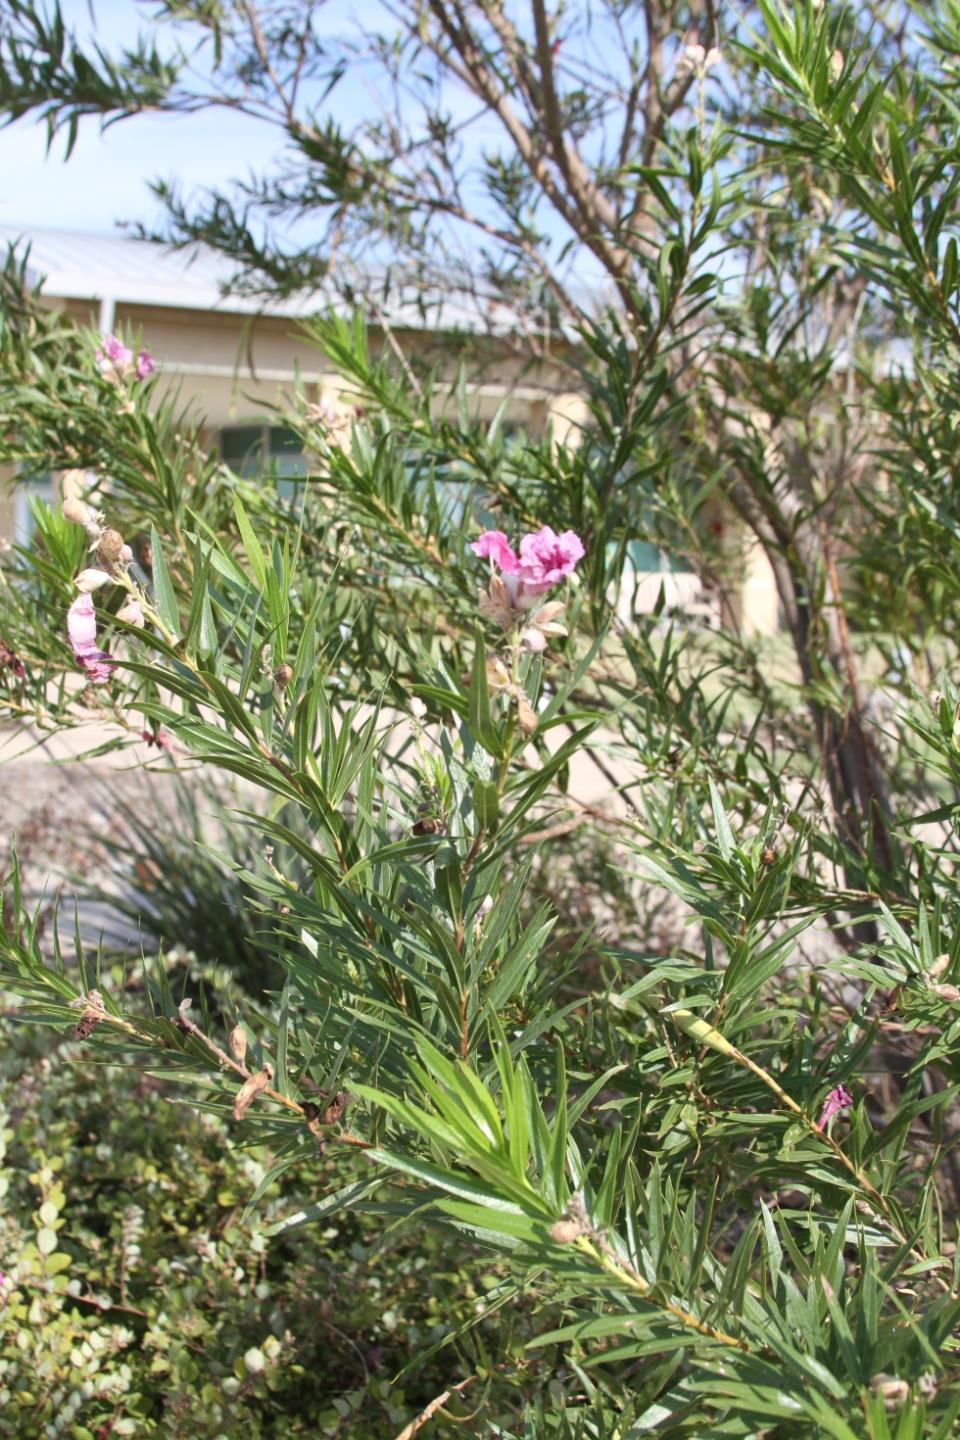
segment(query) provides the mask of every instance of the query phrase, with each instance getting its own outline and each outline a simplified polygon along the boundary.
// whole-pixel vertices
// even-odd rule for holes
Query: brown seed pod
[[[777,851],[775,846],[767,844],[763,848],[760,855],[760,864],[765,867],[769,867],[773,865],[777,858]]]
[[[419,818],[412,827],[411,832],[414,836],[422,837],[435,834],[441,829],[441,822],[437,817],[425,815]]]
[[[83,1013],[73,1032],[75,1039],[82,1041],[87,1040],[102,1017],[102,1012],[88,1007]]]
[[[348,1092],[341,1091],[336,1094],[323,1112],[321,1119],[323,1124],[332,1125],[338,1122],[352,1098]]]
[[[98,558],[104,565],[113,565],[119,562],[124,548],[125,542],[123,537],[117,529],[107,528],[102,533],[98,550]]]
[[[278,689],[285,690],[293,677],[294,672],[293,667],[286,663],[282,663],[276,667],[273,673],[273,680]]]

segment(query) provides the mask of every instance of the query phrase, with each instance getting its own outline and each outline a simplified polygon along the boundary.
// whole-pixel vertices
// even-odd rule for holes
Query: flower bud
[[[559,1244],[570,1244],[584,1233],[582,1225],[575,1219],[564,1217],[550,1225],[548,1232],[550,1239]]]
[[[85,502],[77,498],[68,497],[63,501],[62,510],[64,517],[72,522],[87,526],[94,522],[94,513]]]
[[[103,570],[95,568],[88,568],[81,571],[77,576],[75,582],[77,588],[81,593],[90,594],[105,585],[114,583],[112,576]]]
[[[137,599],[131,597],[117,613],[117,619],[123,622],[141,628],[145,625],[145,619],[141,604]]]
[[[90,479],[86,471],[73,468],[63,472],[60,481],[60,491],[64,500],[79,500],[90,486]]]
[[[232,1055],[241,1065],[244,1061],[247,1047],[247,1036],[242,1024],[238,1024],[230,1031],[229,1044]]]
[[[278,689],[285,690],[293,677],[294,672],[292,667],[286,663],[282,663],[276,667],[273,673],[273,680]]]

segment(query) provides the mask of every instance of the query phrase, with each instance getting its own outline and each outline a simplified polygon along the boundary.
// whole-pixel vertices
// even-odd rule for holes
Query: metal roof
[[[321,289],[286,300],[224,293],[236,271],[231,261],[210,248],[198,247],[189,252],[128,236],[0,224],[0,258],[10,245],[29,246],[28,275],[49,297],[235,313],[302,316],[333,305],[348,312],[333,289]],[[520,317],[510,306],[471,295],[465,291],[428,295],[412,276],[406,282],[394,272],[388,298],[369,306],[369,320],[415,330],[461,330],[504,335],[521,329]],[[368,285],[375,290],[385,277],[369,276]]]

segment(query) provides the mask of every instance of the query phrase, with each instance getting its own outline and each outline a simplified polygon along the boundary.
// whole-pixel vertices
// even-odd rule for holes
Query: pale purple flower
[[[135,373],[136,379],[140,381],[144,380],[154,373],[156,366],[155,358],[146,350],[140,350],[137,357]]]
[[[838,1113],[849,1108],[853,1103],[853,1096],[844,1085],[839,1084],[830,1091],[825,1100],[817,1124],[817,1128],[823,1130],[828,1122]]]
[[[70,606],[67,615],[67,633],[73,651],[88,676],[94,684],[106,683],[115,665],[107,653],[97,648],[96,641],[97,628],[93,601],[90,593],[80,593]]]

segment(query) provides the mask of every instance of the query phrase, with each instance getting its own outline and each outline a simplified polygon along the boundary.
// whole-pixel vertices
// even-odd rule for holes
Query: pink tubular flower
[[[519,575],[526,589],[532,593],[541,593],[573,572],[578,562],[586,553],[578,534],[569,530],[558,536],[550,526],[544,526],[538,532],[524,536],[520,541],[519,552]]]
[[[519,568],[519,561],[504,532],[495,530],[483,532],[477,540],[471,544],[472,552],[482,558],[490,558],[503,574],[516,574]]]
[[[96,647],[96,621],[93,601],[90,593],[80,593],[70,606],[67,615],[67,633],[73,651],[88,676],[94,684],[106,683],[115,665],[107,653]]]
[[[98,367],[103,375],[112,380],[121,379],[129,372],[133,359],[132,351],[115,335],[109,335],[104,337],[95,357]]]
[[[470,547],[480,557],[489,557],[503,575],[516,576],[526,593],[533,595],[540,594],[572,573],[577,563],[585,554],[584,546],[574,531],[566,531],[559,535],[549,526],[544,526],[537,532],[525,535],[519,542],[519,556],[511,547],[505,534],[500,531],[485,531]]]
[[[853,1096],[844,1085],[838,1084],[828,1094],[822,1108],[817,1124],[818,1129],[823,1130],[828,1122],[838,1113],[849,1108],[853,1103]]]
[[[147,350],[140,350],[137,357],[135,373],[136,379],[140,381],[144,380],[154,373],[156,366],[155,358]]]
[[[158,726],[154,731],[144,729],[141,733],[142,740],[150,747],[154,747],[174,753],[182,753],[182,749],[168,732],[162,727]]]

